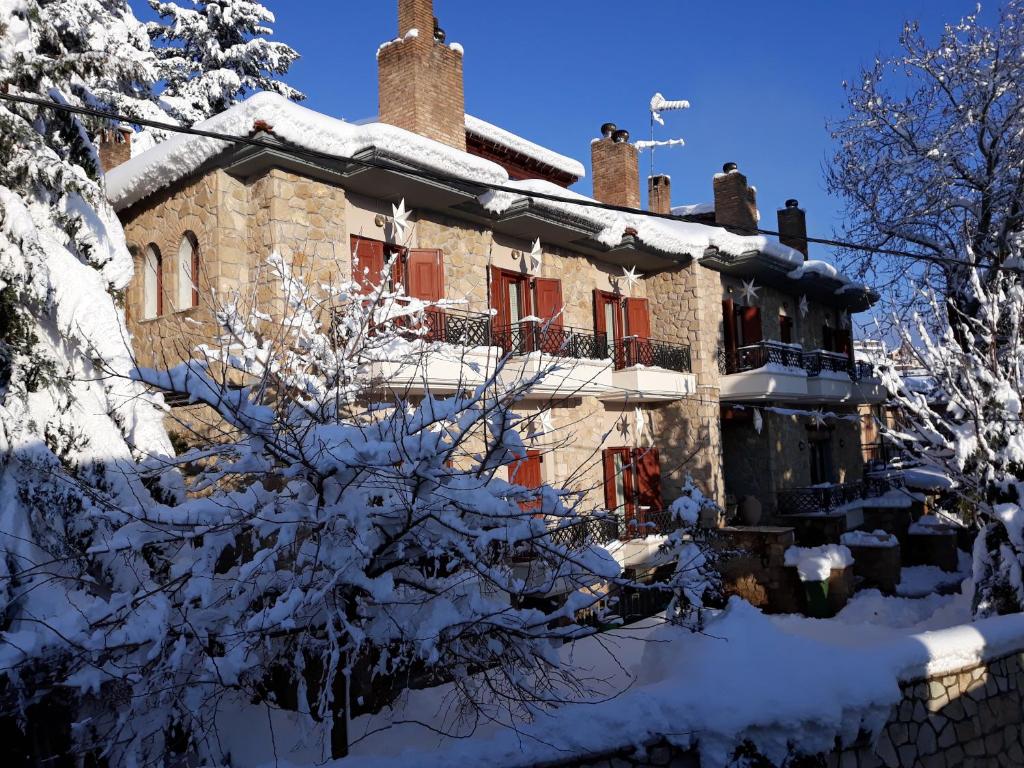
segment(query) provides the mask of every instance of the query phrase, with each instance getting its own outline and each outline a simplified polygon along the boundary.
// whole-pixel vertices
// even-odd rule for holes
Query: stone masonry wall
[[[902,699],[893,708],[877,742],[872,744],[865,734],[855,744],[842,746],[805,764],[837,768],[1015,768],[1024,765],[1024,651],[952,673],[901,683]],[[548,763],[551,768],[701,768],[701,762],[697,750],[673,746],[663,739],[656,739],[643,748],[626,747],[601,753]],[[753,761],[748,764],[767,765],[771,763]],[[800,755],[798,738],[794,751]]]

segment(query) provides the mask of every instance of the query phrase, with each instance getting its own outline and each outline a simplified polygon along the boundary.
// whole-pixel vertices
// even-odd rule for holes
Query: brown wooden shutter
[[[608,332],[605,321],[603,292],[598,289],[593,289],[593,296],[595,333],[600,334],[607,334]]]
[[[605,449],[603,453],[604,479],[604,486],[605,506],[608,511],[614,511],[618,505],[615,490],[615,466],[614,461],[615,449]]]
[[[742,327],[743,343],[745,346],[758,343],[763,339],[761,322],[760,307],[743,307],[741,319]]]
[[[735,305],[733,299],[726,299],[722,301],[723,309],[724,339],[727,352],[735,352],[738,346],[738,341],[735,311]]]
[[[369,293],[377,286],[379,286],[385,262],[385,244],[380,241],[376,241],[354,235],[351,238],[353,258],[353,280],[360,285],[363,293]]]
[[[661,486],[660,457],[657,448],[652,447],[645,449],[635,449],[634,460],[636,467],[639,505],[650,507],[650,511],[659,511],[663,509]]]
[[[540,451],[534,450],[528,450],[525,458],[518,459],[509,465],[509,482],[529,489],[538,488],[542,485],[541,471],[542,457]],[[541,508],[542,502],[538,497],[536,500],[520,502],[520,508],[527,511]]]
[[[651,334],[650,325],[649,304],[647,299],[635,298],[626,298],[626,318],[628,335],[644,340],[648,340]]]
[[[535,288],[535,314],[545,321],[552,320],[551,327],[562,327],[563,299],[560,280],[549,278],[536,278],[534,282]]]
[[[444,271],[443,252],[438,249],[411,249],[408,254],[406,268],[408,279],[408,292],[410,296],[426,301],[434,302],[445,298]]]

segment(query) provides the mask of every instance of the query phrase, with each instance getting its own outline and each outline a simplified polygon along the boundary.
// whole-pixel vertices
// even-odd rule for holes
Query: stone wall
[[[757,284],[758,296],[754,303],[761,309],[762,335],[765,340],[780,341],[780,314],[793,318],[793,332],[792,343],[801,344],[805,350],[821,349],[825,337],[823,331],[826,321],[834,328],[838,328],[839,315],[836,309],[808,298],[808,311],[806,316],[801,316],[799,309],[801,294],[797,292],[792,293],[780,290],[774,287]],[[739,305],[746,305],[743,295],[743,281],[733,277],[722,277],[723,298],[731,298]]]
[[[1024,765],[1024,653],[1019,652],[954,672],[901,683],[902,698],[894,707],[877,741],[872,744],[868,734],[863,734],[857,742],[825,755],[807,756],[806,764],[836,768],[990,768],[995,766],[1018,767]],[[701,761],[695,749],[673,746],[663,739],[657,739],[640,748],[630,747],[546,764],[550,766],[608,768],[701,768]],[[769,761],[758,761],[753,754],[750,765],[769,766]],[[793,755],[801,755],[797,738]],[[793,760],[794,766],[806,763]],[[808,727],[822,728],[820,723]]]

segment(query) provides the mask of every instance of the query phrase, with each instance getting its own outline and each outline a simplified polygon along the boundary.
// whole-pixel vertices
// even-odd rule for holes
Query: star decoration
[[[743,283],[743,288],[742,293],[747,304],[752,303],[757,300],[759,288],[755,285],[754,280],[752,278],[749,282],[745,281]]]
[[[628,440],[631,430],[631,429],[627,415],[623,415],[616,423],[615,428],[623,440]]]
[[[848,310],[843,310],[840,314],[839,319],[840,327],[847,330],[850,326],[850,318]]]
[[[824,412],[819,409],[816,409],[810,414],[814,422],[816,428],[821,428],[826,426],[826,421]]]
[[[538,437],[549,434],[555,431],[552,419],[552,415],[550,410],[543,410],[538,412],[536,416],[531,422],[531,437]]]
[[[646,431],[646,425],[643,411],[640,407],[636,407],[634,413],[634,437],[635,445],[640,446]]]
[[[809,312],[809,304],[806,295],[802,295],[800,299],[799,306],[799,313],[802,318],[807,316]]]
[[[753,409],[753,426],[757,434],[761,435],[763,428],[763,418],[760,409]]]
[[[534,241],[529,257],[531,264],[531,269],[534,271],[538,271],[542,265],[543,259],[543,253],[540,240],[539,238]]]
[[[622,268],[623,276],[630,291],[635,287],[643,276],[642,274],[638,273],[635,266],[633,266],[628,270],[624,267]]]
[[[406,232],[410,225],[409,219],[411,212],[406,210],[404,197],[397,206],[392,205],[392,222],[397,240],[405,240]]]

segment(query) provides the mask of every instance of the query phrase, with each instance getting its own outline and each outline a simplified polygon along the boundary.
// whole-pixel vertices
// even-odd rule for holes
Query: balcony
[[[689,347],[660,341],[635,337],[628,337],[613,343],[613,355],[615,366],[612,376],[613,391],[602,398],[608,402],[655,402],[676,400],[696,392],[696,378],[691,372],[691,353]]]
[[[720,351],[721,399],[734,401],[789,400],[822,403],[875,403],[884,401],[885,391],[869,363],[851,361],[847,355],[823,350],[803,351],[799,346],[770,341],[764,342],[739,348],[734,352]]]
[[[586,330],[526,319],[516,324],[492,327],[491,342],[510,357],[502,373],[509,382],[523,380],[544,372],[544,378],[530,391],[538,395],[583,396],[604,394],[612,387],[612,363],[603,337]]]
[[[490,345],[490,316],[485,314],[458,312],[447,310],[430,310],[424,313],[422,327],[409,333],[408,347],[390,352],[386,359],[375,359],[369,365],[371,379],[382,382],[387,389],[400,394],[449,393],[479,386],[493,376],[503,352]]]

